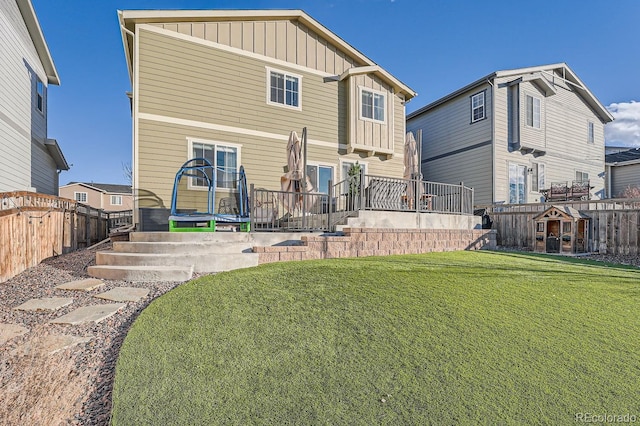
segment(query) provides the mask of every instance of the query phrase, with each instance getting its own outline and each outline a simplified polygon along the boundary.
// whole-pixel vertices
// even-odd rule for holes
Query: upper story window
[[[361,95],[360,97],[361,101],[360,116],[361,119],[367,119],[379,122],[385,122],[385,94],[371,90],[370,89],[360,88]]]
[[[43,82],[39,79],[37,79],[36,86],[36,106],[37,110],[43,113],[44,113],[45,93],[44,86]]]
[[[123,204],[121,195],[111,195],[110,198],[110,204],[113,205],[121,205]]]
[[[472,123],[486,118],[485,107],[485,93],[484,91],[471,96],[471,111]]]
[[[595,139],[594,130],[594,122],[589,121],[588,124],[588,135],[587,139],[588,143],[594,143]]]
[[[239,167],[239,147],[235,146],[210,142],[195,142],[194,140],[191,144],[191,158],[203,158],[209,161],[216,170],[215,184],[217,188],[236,188],[237,182],[237,174]],[[208,180],[204,177],[191,177],[189,183],[189,188],[193,189],[202,188],[208,188]],[[207,171],[207,177],[213,180],[212,171]]]
[[[301,76],[292,74],[282,71],[275,70],[267,68],[268,90],[268,103],[285,106],[297,109],[301,109]]]
[[[526,95],[526,125],[530,127],[536,128],[540,128],[541,118],[541,99],[528,95]]]
[[[74,192],[74,197],[77,202],[86,203],[87,201],[87,192]]]

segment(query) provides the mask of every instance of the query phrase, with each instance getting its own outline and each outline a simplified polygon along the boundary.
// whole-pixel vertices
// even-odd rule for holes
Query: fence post
[[[90,210],[87,208],[85,212],[85,248],[90,247],[91,245],[91,236],[90,232],[91,226],[91,221]]]
[[[250,232],[254,232],[255,230],[255,214],[254,210],[253,205],[255,205],[255,192],[254,183],[250,183],[250,193],[248,206],[249,212],[250,224],[249,229],[250,227]]]
[[[333,181],[330,179],[328,182],[328,189],[329,191],[327,205],[328,210],[327,217],[327,228],[328,232],[332,232],[334,231],[332,221],[332,216],[333,198],[334,190],[333,185]]]

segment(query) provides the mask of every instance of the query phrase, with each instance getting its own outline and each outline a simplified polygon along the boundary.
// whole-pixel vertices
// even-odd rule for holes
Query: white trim
[[[241,163],[241,150],[242,146],[241,144],[229,143],[224,141],[203,139],[202,138],[186,137],[187,143],[187,159],[193,159],[193,144],[196,143],[214,146],[214,160],[215,162],[215,154],[217,151],[215,147],[219,146],[232,148],[236,149],[236,171],[239,171]],[[188,178],[187,183],[187,190],[208,191],[207,187],[196,186],[192,184],[192,178]],[[215,191],[230,192],[229,188],[216,187]],[[216,168],[216,163],[212,165]]]
[[[123,205],[123,199],[122,195],[110,195],[110,205],[115,206],[119,206]],[[119,197],[120,202],[118,203],[114,203],[114,196],[117,200]]]
[[[524,123],[527,128],[538,130],[542,130],[542,121],[543,113],[542,98],[536,96],[524,90],[525,98],[525,103],[524,107],[525,117]],[[530,96],[532,99],[532,123],[530,126],[528,123],[528,99]],[[539,122],[537,128],[535,125],[535,100],[539,101]]]
[[[366,87],[364,86],[358,85],[358,115],[359,119],[363,121],[367,121],[379,124],[387,124],[388,108],[388,92],[384,92]],[[362,95],[363,91],[369,92],[375,95],[376,94],[383,96],[384,100],[384,120],[379,120],[372,118],[364,117],[363,114]],[[375,101],[374,103],[371,108],[375,108]],[[374,110],[372,110],[372,114],[375,116]],[[376,98],[374,97],[372,101]]]
[[[299,71],[317,75],[324,77],[336,76],[334,74],[321,71],[296,64],[247,51],[239,48],[236,48],[211,41],[187,35],[173,31],[145,24],[137,24],[136,34],[141,30],[146,30],[150,32],[194,43],[210,47],[231,53],[267,62],[282,67],[287,67]]]
[[[134,38],[134,56],[133,79],[133,85],[132,89],[133,99],[133,115],[134,113],[132,130],[133,138],[132,160],[133,168],[132,184],[133,206],[133,221],[135,225],[140,222],[139,212],[139,197],[137,193],[139,189],[139,152],[139,121],[140,117],[139,106],[139,95],[138,91],[139,85],[139,35]],[[138,29],[136,27],[136,34],[138,33]]]
[[[74,191],[74,200],[81,203],[87,203],[88,201],[88,192]],[[84,201],[78,199],[78,194],[84,194]]]
[[[336,166],[335,163],[330,163],[318,161],[307,161],[307,167],[310,166],[330,168],[332,169],[332,175],[331,177],[332,185],[335,185]],[[319,188],[317,187],[313,189],[316,191],[314,192],[319,192]],[[317,178],[320,176],[316,176],[316,184],[317,182],[318,184],[318,180]],[[307,173],[306,169],[305,171],[305,175]]]
[[[474,123],[483,120],[487,118],[486,107],[486,96],[485,89],[481,91],[476,93],[470,96],[471,110],[471,123]],[[474,102],[474,98],[481,95],[482,95],[482,117],[478,118],[474,118],[474,111],[475,109],[479,109],[481,107],[474,108],[473,104]]]
[[[254,130],[211,123],[165,116],[147,113],[138,113],[138,120],[146,120],[198,128],[238,134],[246,136],[250,136],[273,139],[287,142],[289,137],[289,133],[285,134],[278,134]],[[347,144],[338,144],[330,142],[308,139],[307,142],[311,145],[320,146],[330,148],[336,148],[336,144],[341,149],[347,149]]]
[[[302,75],[292,73],[283,70],[265,66],[266,70],[266,104],[286,108],[292,110],[302,111]],[[270,97],[271,87],[271,72],[279,73],[284,75],[285,85],[284,103],[280,103],[271,101]],[[293,77],[298,79],[298,106],[288,105],[286,102],[286,81],[287,77]]]
[[[364,174],[367,174],[367,171],[369,167],[369,163],[367,162],[363,162],[358,159],[353,160],[348,158],[339,158],[340,176],[340,181],[346,180],[346,176],[342,176],[343,164],[345,163],[349,163],[354,164],[357,162],[363,168]]]

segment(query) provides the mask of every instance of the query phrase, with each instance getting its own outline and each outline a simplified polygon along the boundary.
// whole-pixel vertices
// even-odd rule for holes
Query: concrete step
[[[169,242],[164,241],[160,242],[113,242],[113,251],[123,253],[146,253],[169,254],[214,253],[241,253],[245,251],[249,253],[254,244],[251,242],[233,242],[223,243],[211,241],[209,242]]]
[[[195,243],[223,243],[227,244],[238,243],[249,243],[251,246],[256,245],[261,246],[301,244],[301,237],[305,235],[320,235],[319,233],[299,232],[253,232],[249,233],[243,232],[212,232],[190,233],[186,232],[182,233],[178,232],[136,232],[130,234],[130,242],[172,242]]]
[[[136,232],[130,234],[130,241],[133,242],[217,242],[247,242],[251,240],[250,233],[242,232]]]
[[[219,272],[255,266],[258,265],[258,253],[228,253],[224,254],[220,253],[204,253],[194,252],[186,254],[154,253],[126,253],[110,251],[96,252],[96,265],[125,266],[139,266],[144,265],[149,267],[170,265],[174,267],[192,267],[194,272],[202,273]]]
[[[125,266],[103,265],[89,266],[87,271],[89,275],[98,278],[114,280],[138,281],[142,282],[149,281],[186,281],[192,278],[192,267],[158,266]]]

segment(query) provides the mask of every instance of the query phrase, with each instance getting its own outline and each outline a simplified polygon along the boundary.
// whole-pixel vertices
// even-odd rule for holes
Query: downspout
[[[487,82],[491,87],[491,108],[492,112],[491,121],[491,140],[492,160],[491,165],[492,185],[491,204],[495,203],[496,197],[496,178],[495,174],[496,168],[496,158],[495,135],[495,88],[490,78],[487,78]]]

